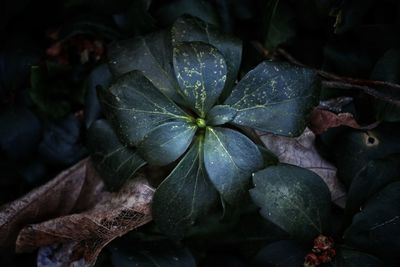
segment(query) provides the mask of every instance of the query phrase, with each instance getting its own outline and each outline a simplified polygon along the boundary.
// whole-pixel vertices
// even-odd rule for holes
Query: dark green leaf
[[[250,183],[250,174],[262,168],[263,164],[262,156],[258,148],[249,138],[237,131],[225,128],[214,127],[216,128],[207,127],[204,148],[204,161],[206,169],[211,181],[222,196],[223,200],[230,204],[234,204],[240,202],[242,196],[247,193]]]
[[[112,244],[110,249],[111,253],[112,267],[196,267],[196,262],[192,254],[187,248],[180,246],[168,241],[146,242],[139,242],[136,240],[131,240],[133,241],[119,244],[116,246]]]
[[[265,45],[269,50],[275,50],[279,45],[284,44],[294,37],[296,32],[295,25],[294,13],[291,5],[284,1],[276,0],[271,0],[267,2],[266,11],[266,24]]]
[[[324,47],[323,52],[324,56],[323,69],[330,72],[340,75],[352,77],[367,78],[373,66],[373,61],[370,54],[362,47],[351,42],[344,40],[342,42],[336,43],[329,43]]]
[[[37,66],[32,66],[31,71],[31,87],[29,91],[29,95],[33,102],[41,112],[53,118],[59,118],[66,115],[71,109],[71,104],[67,98],[70,93],[69,89],[66,85],[66,83],[62,83],[52,84],[45,70],[44,70]]]
[[[143,141],[138,146],[139,151],[145,160],[151,164],[156,165],[166,165],[176,160],[185,152],[191,143],[194,135],[197,129],[197,126],[183,121],[176,121],[165,123],[155,128],[145,136]]]
[[[41,141],[42,133],[42,126],[40,121],[36,115],[28,109],[24,107],[16,107],[16,108],[5,110],[0,113],[0,155],[5,157],[14,161],[24,161],[30,158],[36,151],[38,143]]]
[[[134,70],[141,70],[147,78],[160,90],[165,94],[176,101],[181,99],[177,91],[178,86],[172,65],[172,51],[169,33],[165,31],[161,31],[142,37],[137,37],[132,39],[116,42],[110,46],[108,53],[109,57],[109,65],[112,73],[117,77]]]
[[[359,266],[368,267],[382,267],[387,266],[382,261],[375,257],[366,253],[346,248],[340,248],[337,255],[332,263],[333,266],[338,267],[361,267]]]
[[[92,161],[96,169],[100,174],[108,188],[112,190],[117,190],[129,179],[133,177],[137,170],[147,163],[142,159],[134,148],[130,148],[125,146],[120,143],[110,124],[104,120],[99,120],[94,122],[88,131],[88,144],[91,154]]]
[[[64,166],[66,167],[74,164],[87,155],[87,150],[84,146],[81,139],[81,129],[82,125],[78,118],[73,114],[69,114],[64,118],[55,122],[52,122],[46,125],[43,136],[38,148],[38,152],[41,158],[47,163]]]
[[[393,182],[396,178],[400,178],[400,157],[388,157],[388,158],[369,161],[357,174],[354,178],[350,186],[347,197],[346,206],[346,213],[348,216],[352,215],[360,210],[366,201],[372,196],[384,187],[391,182]]]
[[[189,116],[163,94],[145,77],[139,71],[134,71],[122,77],[107,90],[103,89],[99,91],[100,100],[103,105],[104,111],[113,124],[121,140],[125,143],[131,145],[136,145],[140,143],[148,133],[149,133],[156,127],[170,121],[190,121]]]
[[[70,37],[75,36],[81,34],[88,34],[96,36],[100,36],[104,38],[111,39],[111,40],[120,38],[121,36],[116,27],[112,19],[108,17],[105,17],[100,15],[86,14],[86,16],[82,16],[76,19],[71,22],[63,24],[63,26],[59,32],[59,38],[64,41]]]
[[[377,128],[370,131],[350,130],[337,136],[333,141],[334,146],[332,148],[335,153],[335,157],[338,169],[338,176],[348,188],[353,180],[362,169],[366,167],[371,160],[382,159],[392,154],[400,153],[400,144],[398,141],[398,134],[400,133],[400,129],[394,125],[382,125]]]
[[[237,110],[227,105],[219,105],[215,106],[208,112],[207,117],[207,125],[213,126],[220,125],[227,123],[233,120],[237,112]]]
[[[178,82],[180,86],[180,93],[187,104],[202,118],[204,118],[209,109],[213,106],[222,92],[226,79],[227,71],[227,67],[224,59],[220,52],[214,47],[200,42],[192,42],[188,43],[178,43],[174,44],[173,53],[173,60],[174,68]]]
[[[157,189],[154,196],[152,210],[155,222],[162,232],[175,239],[182,239],[189,227],[196,223],[200,218],[208,213],[210,209],[218,200],[218,194],[211,184],[204,168],[203,157],[203,147],[202,140],[198,139],[171,173],[160,185]]]
[[[85,125],[88,129],[94,121],[100,117],[101,113],[101,109],[99,101],[97,96],[96,89],[98,86],[106,88],[110,86],[112,77],[107,64],[101,64],[92,70],[87,79],[85,99],[85,107],[84,111],[85,119]]]
[[[313,172],[296,166],[285,164],[280,164],[276,166],[271,166],[254,174],[253,179],[255,188],[250,190],[251,196],[256,205],[261,207],[261,215],[271,221],[294,237],[304,241],[312,241],[317,235],[326,231],[329,220],[330,206],[330,192],[326,185],[320,177]]]
[[[390,49],[379,59],[374,68],[371,75],[371,79],[376,80],[380,80],[395,83],[400,83],[400,49]],[[385,102],[381,100],[375,100],[374,108],[376,111],[377,120],[393,122],[400,121],[400,107],[394,104]]]
[[[227,68],[227,76],[222,96],[228,96],[236,80],[241,61],[242,48],[242,44],[240,40],[232,36],[222,33],[214,26],[194,17],[188,16],[184,16],[176,20],[171,30],[172,40],[173,43],[199,41],[210,44],[217,48],[223,56],[226,62]]]
[[[399,225],[400,221],[400,182],[395,182],[388,185],[366,203],[364,209],[354,216],[352,225],[347,229],[344,235],[345,242],[361,249],[366,250],[385,258],[400,261],[400,229]]]
[[[257,267],[287,267],[302,266],[304,262],[304,258],[308,251],[303,247],[293,241],[289,240],[282,240],[270,244],[261,249],[257,254],[253,261],[252,266]]]
[[[232,123],[274,133],[279,135],[292,136],[300,135],[304,131],[309,114],[312,110],[316,103],[319,86],[319,80],[315,71],[308,69],[295,66],[284,63],[280,63],[264,61],[246,75],[233,90],[231,96],[223,103],[237,109],[238,112]]]
[[[374,0],[354,0],[352,1],[344,1],[343,4],[339,10],[337,10],[336,19],[335,26],[334,24],[335,29],[335,33],[340,34],[344,33],[362,24],[364,18],[368,13],[375,3]]]
[[[155,16],[159,21],[163,25],[169,26],[177,19],[184,14],[188,14],[199,18],[202,20],[215,25],[218,25],[219,21],[218,15],[212,4],[208,1],[204,0],[173,0],[171,1],[167,1],[165,5],[164,5],[155,12]]]

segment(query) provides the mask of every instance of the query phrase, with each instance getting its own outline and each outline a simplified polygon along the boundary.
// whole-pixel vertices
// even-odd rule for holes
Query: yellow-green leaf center
[[[196,125],[200,128],[204,128],[206,127],[206,123],[204,119],[200,118],[197,118],[196,121]]]

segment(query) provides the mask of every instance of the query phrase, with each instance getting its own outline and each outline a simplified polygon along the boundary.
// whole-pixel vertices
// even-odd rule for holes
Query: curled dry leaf
[[[0,210],[0,248],[9,248],[14,246],[19,231],[27,224],[40,222],[46,220],[71,213],[75,209],[83,209],[89,206],[93,203],[93,190],[97,190],[98,186],[101,181],[95,181],[91,179],[85,179],[86,165],[88,159],[84,159],[67,170],[61,173],[52,180],[40,187],[32,191],[18,200],[4,206]],[[79,202],[80,207],[76,206]]]
[[[104,246],[117,237],[121,236],[131,230],[151,221],[151,214],[150,205],[153,197],[154,189],[149,186],[143,175],[139,174],[136,178],[126,183],[118,193],[101,192],[100,197],[100,201],[91,209],[81,213],[64,216],[37,224],[28,225],[22,229],[17,239],[16,248],[17,252],[23,252],[30,251],[38,247],[42,247],[57,244],[63,244],[57,249],[57,253],[63,262],[60,266],[71,266],[72,262],[79,261],[81,266],[90,266],[94,264],[99,253]],[[96,175],[94,170],[90,165],[91,175]]]
[[[336,114],[332,112],[323,109],[315,108],[311,114],[310,129],[316,134],[320,134],[324,132],[330,128],[341,126],[346,126],[357,129],[362,128],[356,121],[351,113],[342,113]]]
[[[261,140],[267,148],[277,155],[280,161],[281,162],[296,165],[311,170],[320,176],[328,186],[331,193],[331,197],[334,202],[341,207],[344,207],[345,203],[345,191],[343,186],[338,179],[336,175],[337,169],[332,164],[321,157],[315,147],[314,140],[315,142],[315,134],[307,128],[302,135],[296,138],[292,138],[274,135],[269,133],[257,132]]]

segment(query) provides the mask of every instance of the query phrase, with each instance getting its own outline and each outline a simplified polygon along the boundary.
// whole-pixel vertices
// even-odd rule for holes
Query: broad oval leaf
[[[223,103],[237,109],[238,112],[232,123],[265,131],[280,135],[289,136],[298,136],[303,132],[306,126],[309,115],[316,103],[319,86],[319,80],[316,72],[312,70],[284,63],[264,61],[251,71],[245,75],[243,79],[239,82],[233,90],[231,96]]]
[[[332,263],[332,266],[339,267],[359,267],[361,266],[366,267],[382,267],[387,266],[386,264],[379,259],[372,255],[362,252],[343,247],[338,250],[338,254],[337,255]]]
[[[237,110],[227,105],[219,105],[215,106],[208,112],[207,117],[207,125],[213,126],[220,125],[227,123],[233,120],[237,112]]]
[[[105,112],[108,118],[112,123],[122,141],[127,144],[132,145],[136,145],[140,143],[146,135],[156,127],[170,121],[190,121],[190,117],[168,98],[163,94],[145,77],[139,71],[134,71],[121,78],[107,90],[99,90],[99,96]]]
[[[251,266],[258,267],[274,267],[272,266],[287,267],[302,266],[304,262],[304,259],[307,253],[307,249],[303,247],[295,242],[291,240],[282,240],[271,243],[264,247],[258,252],[253,261]]]
[[[206,113],[214,104],[216,102],[222,91],[225,83],[227,71],[225,60],[219,51],[214,46],[199,42],[191,42],[189,43],[178,43],[174,44],[173,53],[173,60],[174,68],[180,89],[181,95],[186,102],[201,118],[205,118]]]
[[[218,49],[224,57],[227,67],[227,76],[222,96],[228,96],[236,80],[241,61],[242,47],[242,43],[239,39],[229,35],[221,33],[216,27],[197,18],[190,16],[183,16],[177,19],[173,25],[171,32],[173,43],[180,42],[190,42],[199,41],[210,44]]]
[[[369,161],[357,174],[354,178],[350,186],[347,197],[345,214],[349,219],[362,208],[366,201],[376,193],[382,189],[387,185],[400,177],[400,156],[394,156],[387,158]]]
[[[263,167],[263,158],[258,148],[249,138],[237,131],[225,128],[215,127],[207,127],[206,131],[204,149],[204,161],[206,169],[211,181],[214,185],[221,195],[223,200],[230,204],[234,204],[240,202],[242,198],[249,188],[250,182],[250,177],[252,173]]]
[[[175,243],[168,240],[161,240],[141,242],[132,238],[129,240],[123,239],[118,243],[114,242],[110,247],[112,266],[115,267],[196,267],[196,261],[189,249],[175,244]]]
[[[147,162],[154,165],[166,165],[176,160],[186,151],[190,144],[197,129],[197,126],[183,121],[174,121],[172,122],[165,123],[153,129],[150,133],[146,135],[144,139],[138,146],[138,150]]]
[[[95,168],[101,175],[107,187],[111,190],[117,190],[129,179],[133,177],[137,170],[147,163],[140,156],[136,150],[136,149],[125,146],[121,144],[109,123],[104,120],[94,121],[88,131],[88,144],[91,154],[91,158]]]
[[[395,182],[388,185],[381,191],[368,201],[363,210],[354,216],[352,225],[347,229],[344,235],[345,242],[364,250],[370,251],[382,257],[389,259],[395,259],[400,262],[400,229],[399,225],[400,221],[400,182]]]
[[[261,215],[281,228],[294,237],[301,240],[310,241],[326,230],[329,221],[330,205],[330,192],[326,185],[320,177],[309,170],[292,165],[286,164],[280,164],[276,166],[271,166],[254,174],[253,176],[254,188],[249,191],[255,204],[261,208]]]
[[[141,37],[136,37],[132,39],[114,42],[109,48],[108,54],[109,58],[109,64],[112,74],[118,77],[134,70],[142,71],[147,78],[160,90],[169,97],[179,102],[180,98],[177,90],[178,86],[172,65],[172,50],[169,32],[163,31],[154,33]]]
[[[157,189],[154,196],[152,210],[153,218],[161,231],[174,239],[182,239],[190,226],[196,223],[201,217],[207,215],[218,199],[218,194],[211,184],[204,168],[203,157],[203,147],[202,140],[198,139],[167,178],[163,181]]]
[[[382,124],[375,129],[369,131],[357,130],[350,130],[338,135],[328,142],[333,144],[331,148],[335,155],[336,165],[338,168],[338,176],[348,188],[350,186],[353,180],[368,164],[371,160],[383,159],[392,154],[400,154],[400,144],[398,141],[398,137],[400,133],[400,127],[393,124]]]

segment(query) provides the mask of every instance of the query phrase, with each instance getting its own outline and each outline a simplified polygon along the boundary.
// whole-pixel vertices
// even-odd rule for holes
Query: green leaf
[[[138,146],[138,150],[147,162],[154,165],[166,165],[176,160],[186,151],[190,144],[197,129],[197,126],[183,121],[173,121],[161,125],[157,127],[145,136],[143,141]]]
[[[239,82],[233,90],[231,96],[226,100],[224,104],[229,105],[237,110],[237,114],[232,123],[238,125],[245,126],[280,135],[291,136],[298,136],[304,131],[309,115],[316,103],[319,86],[319,80],[315,71],[285,63],[280,63],[264,61],[251,71],[245,75],[243,79]]]
[[[307,253],[307,249],[298,244],[291,240],[283,240],[275,242],[269,244],[260,250],[255,257],[253,261],[251,266],[258,267],[263,267],[274,266],[285,267],[302,266],[304,262],[304,259]]]
[[[250,184],[250,174],[260,169],[263,165],[263,158],[258,148],[249,138],[237,131],[225,128],[214,127],[216,128],[207,127],[206,132],[204,148],[204,161],[206,169],[211,181],[214,185],[221,195],[223,200],[230,204],[234,204],[240,202],[242,197],[246,194]]]
[[[291,5],[284,1],[276,0],[268,1],[266,9],[267,13],[265,17],[267,21],[266,22],[267,27],[266,28],[265,40],[264,42],[266,47],[270,50],[275,50],[279,45],[287,43],[291,39],[295,36],[296,32],[296,23],[293,10]]]
[[[365,17],[371,10],[374,7],[375,1],[371,0],[354,0],[352,1],[344,1],[343,3],[337,11],[335,26],[334,24],[336,34],[342,34],[353,29],[362,24]]]
[[[218,25],[219,21],[218,13],[211,2],[204,0],[174,0],[172,1],[167,1],[165,5],[162,5],[159,9],[154,12],[156,17],[161,25],[166,26],[173,24],[176,19],[183,15],[188,14],[199,18],[202,20],[215,25]]]
[[[382,159],[387,157],[392,154],[400,153],[400,144],[398,141],[398,136],[400,132],[400,128],[395,125],[386,125],[382,124],[377,128],[371,131],[351,130],[337,136],[333,141],[334,146],[332,148],[335,154],[335,158],[338,169],[337,175],[344,183],[348,188],[353,180],[362,169],[366,167],[371,160]]]
[[[94,121],[88,131],[88,144],[91,154],[91,158],[95,168],[101,175],[107,187],[111,190],[117,190],[129,179],[133,177],[137,170],[146,164],[146,163],[139,155],[136,149],[127,147],[120,143],[110,124],[104,120]]]
[[[371,199],[366,204],[363,210],[354,216],[352,225],[347,229],[344,235],[345,242],[364,250],[369,251],[375,254],[388,259],[395,259],[400,262],[400,229],[399,225],[400,221],[400,182],[395,182],[388,185]]]
[[[174,100],[179,102],[181,99],[177,90],[178,86],[172,65],[172,48],[170,42],[170,37],[169,33],[165,31],[161,31],[147,35],[143,37],[136,37],[132,39],[115,42],[110,47],[108,52],[110,69],[113,74],[118,77],[131,71],[135,70],[139,70],[160,90],[166,95]]]
[[[163,181],[157,189],[154,196],[152,210],[154,220],[161,231],[174,239],[179,239],[183,238],[189,227],[195,224],[202,217],[208,214],[210,210],[218,200],[218,194],[211,184],[204,168],[203,157],[203,147],[202,140],[198,139],[167,178]]]
[[[123,242],[119,241],[119,243],[113,242],[110,247],[112,266],[115,267],[196,267],[196,262],[189,249],[185,248],[167,240],[159,240],[151,242],[150,241],[144,242],[140,242],[131,239],[130,242]]]
[[[221,33],[216,27],[197,18],[190,16],[184,16],[177,19],[173,25],[171,32],[173,43],[198,41],[210,44],[218,49],[225,59],[227,67],[227,76],[222,96],[228,96],[236,80],[241,61],[242,49],[242,43],[239,39],[229,35]]]
[[[144,75],[136,70],[120,78],[107,90],[103,89],[99,91],[99,96],[105,112],[110,121],[113,123],[114,129],[116,129],[120,139],[125,143],[131,145],[138,145],[144,138],[148,134],[156,127],[171,121],[191,121],[190,117],[175,104],[158,90]]]
[[[395,83],[400,83],[400,49],[390,49],[379,59],[371,73],[371,79],[376,80],[380,80]],[[396,122],[400,121],[400,106],[380,100],[376,100],[373,106],[376,112],[377,119],[381,121]]]
[[[261,208],[261,215],[281,228],[297,239],[305,241],[311,241],[318,235],[325,232],[329,221],[330,205],[330,192],[326,185],[320,177],[311,171],[296,166],[285,164],[280,164],[276,166],[271,166],[254,174],[253,179],[255,188],[250,190],[251,196],[255,204]]]
[[[386,266],[382,261],[375,257],[369,254],[354,250],[353,250],[346,248],[340,248],[337,255],[332,263],[332,266],[339,267],[361,267],[359,266],[368,267],[382,267]]]
[[[350,186],[347,197],[345,213],[349,216],[359,211],[367,200],[376,193],[397,178],[400,178],[400,157],[388,157],[388,158],[369,161],[357,174],[354,178]]]
[[[207,125],[213,126],[220,125],[227,123],[233,120],[237,112],[236,109],[229,107],[231,106],[225,105],[219,105],[215,106],[208,112],[207,117]]]
[[[65,83],[55,83],[51,81],[45,70],[44,70],[37,66],[31,66],[31,87],[28,93],[33,102],[41,112],[53,118],[59,118],[65,116],[69,112],[71,108],[71,104],[68,98],[71,94],[71,92]]]
[[[173,60],[174,68],[179,85],[181,94],[186,102],[201,118],[205,118],[206,113],[214,104],[216,102],[222,91],[225,83],[227,73],[227,69],[225,61],[223,57],[215,47],[199,42],[192,42],[188,43],[178,43],[174,44],[173,53]]]

